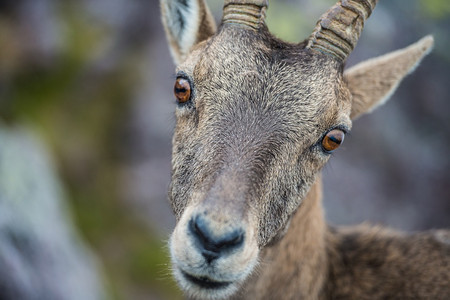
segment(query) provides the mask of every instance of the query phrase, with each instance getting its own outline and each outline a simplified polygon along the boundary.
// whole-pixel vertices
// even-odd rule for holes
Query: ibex
[[[174,60],[178,64],[174,91],[176,99],[176,126],[173,139],[172,178],[169,190],[169,200],[176,216],[177,224],[170,239],[170,251],[174,276],[188,297],[203,299],[414,299],[450,299],[450,233],[444,230],[413,234],[365,226],[335,228],[325,224],[321,201],[321,169],[342,142],[354,119],[385,102],[401,81],[432,48],[433,38],[428,36],[406,48],[364,62],[344,71],[345,61],[357,42],[365,21],[376,5],[377,0],[341,0],[321,17],[309,38],[300,44],[283,42],[271,35],[264,23],[268,0],[225,0],[222,21],[218,29],[204,0],[161,0],[162,16]]]

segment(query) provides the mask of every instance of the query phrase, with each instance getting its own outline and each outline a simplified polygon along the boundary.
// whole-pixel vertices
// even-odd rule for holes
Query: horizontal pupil
[[[329,137],[331,141],[337,144],[340,144],[342,142],[335,137],[331,136]]]
[[[186,91],[186,89],[184,88],[175,88],[175,92],[178,93],[185,93]]]

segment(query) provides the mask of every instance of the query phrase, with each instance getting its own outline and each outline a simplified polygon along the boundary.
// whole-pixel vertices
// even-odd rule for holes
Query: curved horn
[[[355,46],[363,29],[365,20],[369,17],[379,0],[341,0],[322,16],[308,40],[307,48],[313,49],[334,57],[340,61],[344,62]]]
[[[222,24],[231,24],[250,28],[256,30],[264,25],[265,15],[266,10],[268,6],[268,0],[225,0],[223,12]]]

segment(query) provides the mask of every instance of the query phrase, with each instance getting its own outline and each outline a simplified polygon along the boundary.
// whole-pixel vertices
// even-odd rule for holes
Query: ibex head
[[[301,207],[302,201],[332,152],[343,142],[344,136],[351,128],[351,120],[383,103],[402,79],[429,50],[433,41],[429,36],[409,47],[363,63],[344,72],[344,63],[357,42],[365,21],[375,7],[376,0],[342,0],[322,16],[310,38],[299,44],[291,44],[278,40],[270,34],[264,21],[268,0],[225,0],[222,21],[217,31],[211,14],[203,0],[162,0],[163,20],[173,56],[178,65],[175,87],[177,123],[173,140],[172,177],[169,198],[177,219],[177,224],[170,241],[170,247],[175,277],[183,289],[191,295],[203,298],[224,298],[234,294],[257,266],[259,251],[282,237],[294,212]]]

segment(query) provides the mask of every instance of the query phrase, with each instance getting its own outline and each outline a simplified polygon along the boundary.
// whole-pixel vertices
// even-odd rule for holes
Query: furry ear
[[[404,77],[414,70],[424,56],[429,53],[432,48],[434,41],[432,36],[426,36],[417,42],[405,48],[360,63],[344,72],[344,78],[353,97],[351,115],[351,119],[354,119],[365,113],[369,112],[380,105],[384,104],[396,89],[399,84]]]
[[[171,52],[176,65],[183,61],[194,45],[206,39],[215,33],[216,29],[216,25],[212,15],[204,0],[161,0],[161,4],[162,20],[170,46]]]

